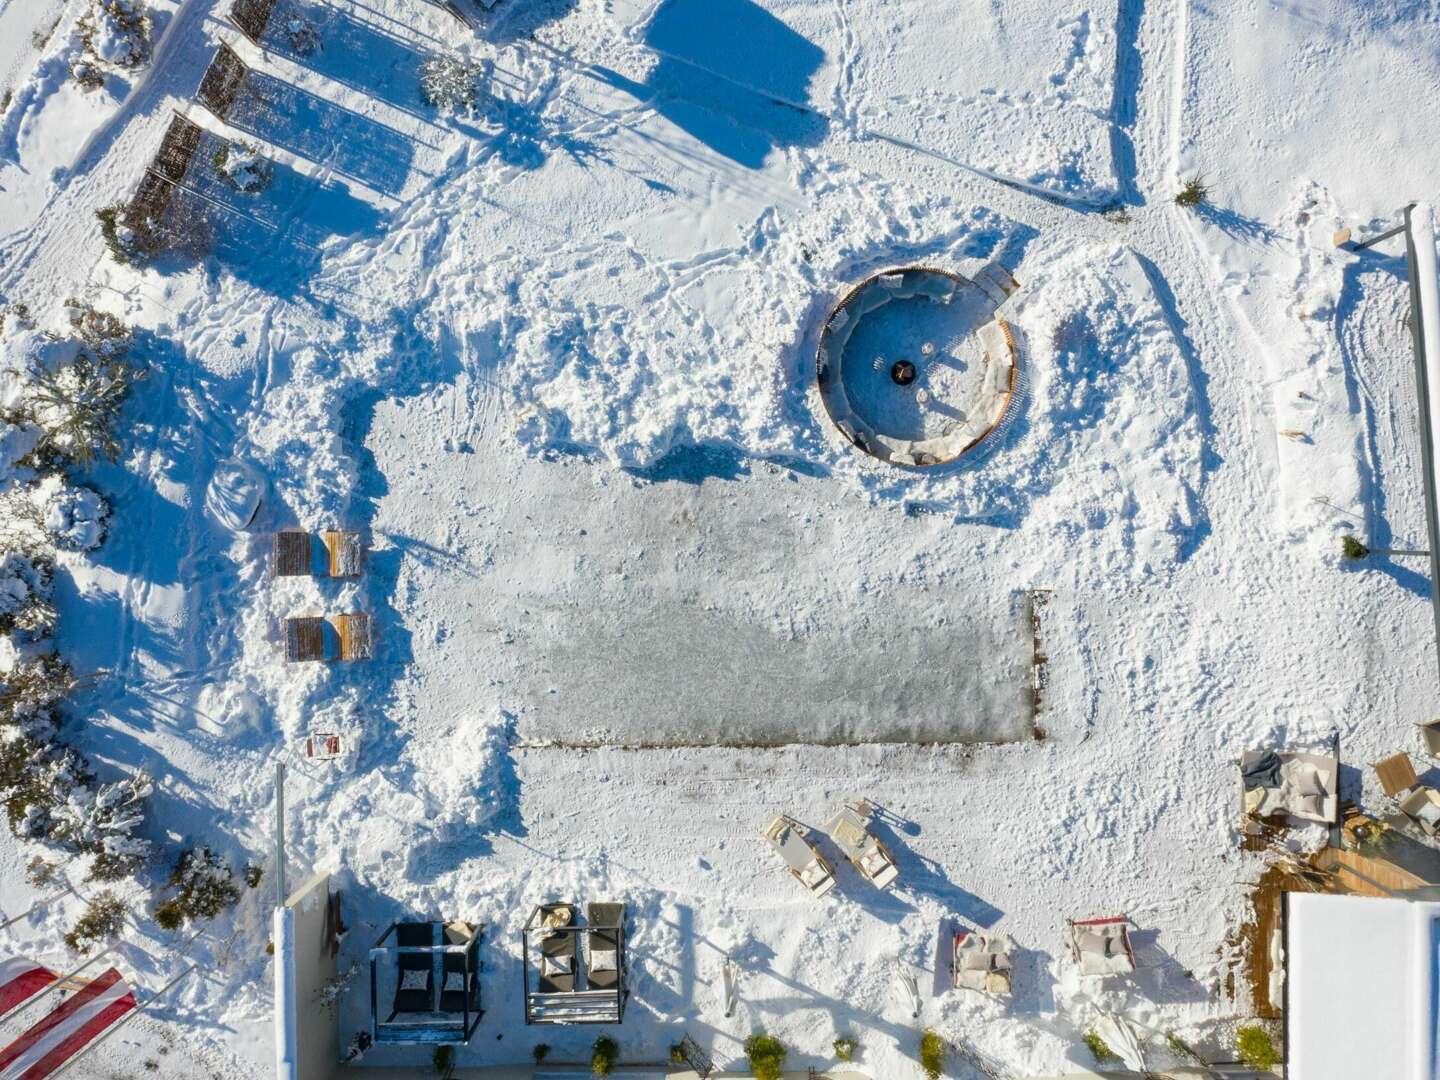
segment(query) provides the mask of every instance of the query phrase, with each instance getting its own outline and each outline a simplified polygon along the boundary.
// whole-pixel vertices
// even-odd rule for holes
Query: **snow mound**
[[[431,820],[435,820],[437,838],[444,842],[461,839],[487,827],[518,804],[518,787],[510,760],[514,719],[502,711],[490,717],[469,717],[460,723],[450,737],[413,746],[409,755],[426,781],[421,793],[429,806]]]
[[[85,487],[67,487],[60,475],[50,475],[40,482],[32,497],[43,510],[45,527],[56,546],[64,550],[79,552],[93,550],[102,543],[106,533],[110,509],[107,503],[97,492]]]

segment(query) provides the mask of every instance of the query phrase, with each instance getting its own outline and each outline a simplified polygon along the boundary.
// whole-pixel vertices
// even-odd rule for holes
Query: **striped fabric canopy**
[[[0,959],[0,1016],[6,1015],[44,988],[54,982],[56,977],[54,973],[30,960],[20,957]]]
[[[66,999],[40,1021],[0,1051],[0,1080],[44,1080],[80,1052],[109,1027],[136,1007],[134,993],[116,969],[110,968]]]

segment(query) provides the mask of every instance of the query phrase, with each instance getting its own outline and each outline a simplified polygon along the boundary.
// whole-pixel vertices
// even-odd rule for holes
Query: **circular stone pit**
[[[885,462],[909,466],[932,466],[955,460],[978,444],[999,425],[1013,397],[1017,358],[1013,335],[994,310],[1015,285],[1007,271],[991,263],[975,281],[949,271],[920,267],[888,270],[862,281],[836,305],[822,331],[817,356],[817,379],[823,403],[834,424],[852,445]]]

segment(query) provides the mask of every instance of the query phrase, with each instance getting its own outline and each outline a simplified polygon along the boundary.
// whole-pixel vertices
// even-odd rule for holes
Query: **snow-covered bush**
[[[108,891],[101,891],[94,896],[74,928],[64,936],[65,943],[72,950],[83,954],[89,952],[93,947],[118,937],[123,928],[128,909],[124,902],[116,895]]]
[[[42,435],[33,457],[42,462],[70,461],[86,467],[100,457],[113,460],[121,448],[114,429],[117,414],[142,372],[122,357],[99,358],[82,351],[71,361],[56,368],[36,368],[22,399],[21,414],[41,429]]]
[[[225,183],[241,193],[256,194],[265,188],[271,178],[271,165],[254,145],[238,142],[224,144],[217,149],[212,159],[212,164],[216,172]]]
[[[174,896],[160,905],[155,912],[156,921],[165,929],[176,930],[187,921],[213,918],[238,901],[240,893],[232,870],[207,847],[201,846],[182,851],[169,879],[169,885],[177,890]]]
[[[109,505],[96,491],[84,486],[68,486],[60,475],[52,474],[42,480],[27,493],[39,510],[45,531],[58,549],[74,552],[90,551],[98,547],[105,539],[110,511]]]
[[[0,673],[0,725],[18,727],[27,734],[47,743],[53,737],[57,726],[56,707],[79,686],[79,681],[67,663],[52,652],[29,659],[16,658],[9,670]]]
[[[300,56],[308,56],[318,51],[320,45],[318,33],[312,23],[298,16],[292,16],[284,23],[283,32],[292,52]]]
[[[155,228],[148,223],[139,223],[133,220],[124,203],[97,209],[96,214],[107,249],[114,260],[123,265],[142,265],[155,255],[161,248]]]
[[[104,70],[132,70],[141,66],[150,58],[152,21],[139,0],[91,0],[90,7],[79,23],[78,32],[83,54],[71,63],[71,75],[87,87],[102,85]]]
[[[33,827],[40,829],[37,836],[65,849],[93,855],[91,878],[98,880],[117,880],[132,873],[151,852],[150,842],[134,835],[134,830],[143,823],[146,802],[153,788],[149,776],[134,774],[119,781],[92,787],[77,778],[67,786],[58,783],[51,806],[40,808]],[[73,767],[66,775],[73,776]]]
[[[482,68],[478,63],[458,56],[434,56],[425,60],[420,66],[420,94],[426,104],[446,112],[467,111],[479,99]]]
[[[49,636],[54,627],[56,615],[52,602],[53,562],[42,554],[12,548],[0,551],[0,635],[18,635],[22,640],[34,641]]]

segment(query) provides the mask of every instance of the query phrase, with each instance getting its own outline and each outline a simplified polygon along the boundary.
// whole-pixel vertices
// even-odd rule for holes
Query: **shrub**
[[[532,1057],[537,1065],[541,1064],[549,1054],[551,1048],[548,1044],[540,1043],[533,1047],[532,1052]]]
[[[257,888],[260,884],[263,877],[263,868],[255,864],[247,864],[244,869],[243,874],[243,878],[247,887],[251,889]]]
[[[98,493],[83,485],[69,486],[59,474],[53,474],[41,481],[29,494],[32,501],[38,504],[37,511],[46,534],[58,549],[73,552],[93,551],[102,543],[107,533],[110,507]]]
[[[851,1036],[842,1036],[834,1039],[833,1048],[837,1059],[843,1062],[852,1062],[857,1047],[857,1041]]]
[[[94,357],[82,351],[71,360],[53,369],[37,367],[22,399],[20,412],[44,432],[33,456],[38,462],[55,464],[70,461],[85,468],[101,457],[113,461],[122,449],[114,428],[120,408],[143,373],[120,356]]]
[[[1269,1071],[1281,1062],[1281,1058],[1267,1030],[1259,1025],[1245,1025],[1236,1030],[1236,1043],[1237,1053],[1241,1061],[1252,1068]]]
[[[607,1036],[600,1036],[595,1042],[592,1049],[591,1062],[592,1073],[598,1077],[607,1077],[612,1074],[618,1058],[619,1048],[615,1040]]]
[[[84,48],[84,56],[81,62],[91,67],[106,66],[121,69],[135,69],[149,60],[151,41],[151,20],[137,0],[93,0],[90,9],[79,24],[79,36]]]
[[[948,1045],[940,1034],[932,1029],[927,1028],[922,1034],[919,1054],[921,1067],[928,1080],[938,1080],[944,1069],[949,1050]]]
[[[1092,1029],[1085,1032],[1082,1036],[1082,1041],[1090,1052],[1097,1063],[1102,1063],[1109,1060],[1118,1058],[1098,1032]]]
[[[233,879],[233,872],[208,847],[198,846],[181,852],[168,884],[177,889],[176,895],[156,909],[156,921],[167,929],[174,929],[186,921],[214,918],[239,900],[239,889]]]
[[[1369,555],[1370,549],[1353,536],[1348,534],[1342,537],[1342,552],[1345,559],[1352,560],[1363,559]]]
[[[54,628],[56,616],[52,601],[53,560],[37,550],[27,550],[0,550],[0,634],[17,635],[25,640],[35,641],[48,637]]]
[[[1208,197],[1208,188],[1201,177],[1197,176],[1184,182],[1180,190],[1174,197],[1175,204],[1183,208],[1193,208],[1205,202]]]
[[[14,725],[44,741],[52,737],[56,726],[55,708],[81,683],[67,663],[54,653],[46,653],[36,658],[18,663],[0,678],[0,725]]]
[[[453,1076],[455,1068],[455,1051],[453,1046],[449,1045],[436,1046],[432,1056],[432,1065],[435,1073],[442,1078],[448,1078]]]
[[[26,868],[26,880],[32,887],[43,888],[59,878],[59,869],[56,864],[50,862],[39,856],[30,858]]]
[[[482,68],[474,62],[458,56],[435,56],[423,61],[420,70],[420,96],[426,104],[446,112],[467,111],[479,99]]]
[[[218,148],[212,158],[212,164],[216,172],[227,185],[244,194],[256,194],[263,190],[269,182],[271,174],[270,164],[260,153],[257,146],[236,142],[223,144]]]
[[[124,204],[102,207],[95,212],[99,221],[103,240],[112,258],[121,265],[139,265],[145,263],[160,250],[160,246],[152,228],[134,221]]]
[[[748,1059],[751,1071],[756,1080],[780,1080],[788,1053],[787,1049],[778,1039],[762,1033],[750,1036],[744,1043],[744,1049]]]
[[[95,945],[117,938],[122,930],[128,909],[122,900],[111,892],[101,891],[94,896],[73,929],[64,936],[65,943],[72,950],[81,953],[88,953]]]

